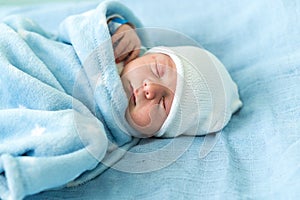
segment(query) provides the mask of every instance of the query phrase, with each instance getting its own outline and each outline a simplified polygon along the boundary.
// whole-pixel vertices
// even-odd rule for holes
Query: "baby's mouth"
[[[136,98],[133,92],[132,96],[135,107],[136,105]]]
[[[136,97],[134,93],[134,90],[131,84],[130,83],[131,96],[132,102],[133,100],[134,105],[136,105]]]

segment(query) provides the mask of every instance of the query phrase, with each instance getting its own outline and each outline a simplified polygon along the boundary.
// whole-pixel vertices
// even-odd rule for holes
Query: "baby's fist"
[[[112,42],[114,50],[114,55],[116,59],[116,63],[119,63],[123,61],[126,63],[124,63],[125,65],[128,63],[132,60],[139,56],[141,44],[140,40],[134,28],[128,24],[122,24],[113,35],[112,38]]]

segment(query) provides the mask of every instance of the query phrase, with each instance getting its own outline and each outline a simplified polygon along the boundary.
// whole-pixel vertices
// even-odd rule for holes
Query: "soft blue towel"
[[[36,193],[51,188],[63,186],[76,178],[83,173],[98,166],[97,172],[80,179],[76,184],[86,181],[98,174],[107,166],[101,166],[100,162],[108,152],[105,159],[112,163],[120,158],[125,152],[113,153],[118,146],[122,146],[126,149],[136,143],[131,136],[125,133],[128,127],[124,122],[124,111],[127,105],[125,93],[115,66],[113,51],[106,22],[106,16],[117,13],[127,18],[137,26],[141,26],[129,10],[121,4],[114,2],[104,2],[95,9],[80,15],[71,16],[61,23],[58,36],[54,36],[44,31],[33,21],[16,16],[7,17],[0,25],[0,64],[1,68],[0,79],[0,185],[0,198],[5,199],[21,199],[27,195]]]
[[[243,108],[235,114],[220,136],[218,142],[205,158],[199,158],[200,148],[204,142],[203,137],[188,138],[184,137],[173,139],[144,139],[135,146],[118,162],[92,181],[77,187],[49,191],[29,197],[30,200],[53,199],[148,199],[159,199],[163,200],[176,199],[271,199],[299,199],[300,193],[300,105],[300,48],[300,5],[298,0],[283,1],[279,0],[246,0],[242,1],[230,0],[221,0],[217,3],[209,0],[178,1],[166,0],[157,2],[152,0],[135,1],[129,0],[122,0],[142,21],[146,27],[161,27],[175,30],[188,35],[220,58],[227,68],[239,87],[240,95],[244,104]],[[85,6],[85,2],[72,5],[64,2],[53,5],[41,5],[17,9],[11,12],[19,13],[29,16],[40,22],[43,27],[56,32],[61,19],[70,14],[80,13]],[[89,177],[90,173],[86,173],[78,179]],[[107,164],[111,165],[114,161],[108,159]],[[170,9],[176,17],[170,17]],[[112,155],[119,154],[115,150]],[[145,172],[143,173],[127,173],[129,172]],[[97,171],[102,171],[100,166]]]
[[[76,188],[66,188],[33,196],[30,200],[37,200],[45,198],[84,199],[107,199],[111,200],[128,199],[141,199],[145,200],[154,199],[168,200],[181,199],[226,199],[230,200],[235,199],[299,199],[300,191],[300,86],[300,4],[298,0],[283,1],[279,0],[246,0],[242,1],[228,0],[213,1],[209,0],[177,1],[169,0],[156,2],[152,0],[135,1],[129,0],[121,0],[140,17],[146,27],[155,27],[170,28],[190,36],[220,58],[239,87],[240,95],[243,101],[243,108],[235,114],[220,135],[218,142],[205,158],[199,158],[200,151],[204,138],[200,137],[192,138],[182,137],[174,139],[144,139],[118,162],[100,176],[88,183]],[[170,11],[174,12],[174,17],[170,17]]]

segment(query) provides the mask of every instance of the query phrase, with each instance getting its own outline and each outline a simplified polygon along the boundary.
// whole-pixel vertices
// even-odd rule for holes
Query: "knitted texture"
[[[155,47],[149,50],[148,53],[163,53],[169,55],[173,60],[176,65],[177,73],[177,84],[171,109],[169,115],[159,131],[157,132],[156,136],[161,137],[173,137],[181,135],[203,135],[220,131],[227,124],[230,119],[232,114],[242,106],[242,102],[240,101],[237,87],[224,66],[215,56],[206,50],[194,46],[162,47]]]

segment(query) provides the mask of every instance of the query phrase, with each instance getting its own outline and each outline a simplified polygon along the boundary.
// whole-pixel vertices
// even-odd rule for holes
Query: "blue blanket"
[[[106,21],[106,16],[117,13],[127,18],[139,27],[139,23],[127,8],[116,2],[104,2],[95,9],[80,15],[71,16],[61,23],[59,33],[55,35],[46,32],[33,21],[26,18],[15,16],[8,16],[0,25],[0,121],[0,199],[21,199],[27,195],[36,193],[46,189],[63,186],[76,178],[83,173],[98,166],[97,172],[83,178],[77,184],[90,179],[97,175],[107,167],[98,165],[107,153],[106,164],[118,160],[124,153],[114,153],[118,146],[124,146],[124,150],[137,142],[126,131],[128,127],[124,119],[125,110],[127,106],[126,97],[115,65],[113,51]]]
[[[220,58],[239,87],[240,95],[244,104],[242,109],[236,113],[223,131],[217,143],[210,153],[204,158],[199,158],[200,148],[204,141],[203,137],[190,138],[184,137],[173,139],[144,139],[136,145],[118,162],[95,179],[81,186],[50,191],[28,197],[29,200],[53,199],[186,199],[299,199],[300,193],[300,142],[300,87],[300,22],[300,3],[296,0],[283,1],[277,0],[247,0],[243,1],[221,0],[217,3],[209,0],[177,1],[169,0],[160,1],[146,0],[140,1],[122,0],[141,20],[146,27],[159,27],[163,29],[167,28],[188,35]],[[32,17],[48,30],[56,32],[61,21],[66,16],[93,7],[94,3],[87,7],[85,3],[75,4],[59,3],[61,4],[35,6],[9,11]],[[174,12],[174,17],[170,17],[170,11]]]
[[[175,3],[171,0],[161,1],[146,0],[140,1],[123,0],[122,2],[132,9],[146,27],[156,27],[172,29],[188,35],[201,44],[220,58],[238,85],[243,104],[243,108],[235,114],[220,136],[219,140],[211,152],[204,158],[200,159],[199,151],[204,141],[203,137],[191,138],[182,137],[174,139],[144,139],[111,168],[94,180],[77,188],[66,188],[61,190],[48,192],[34,196],[30,199],[54,198],[77,199],[224,199],[299,199],[300,193],[300,106],[300,48],[300,5],[298,0],[281,1],[277,0],[248,0],[242,1],[222,0],[217,3],[209,0],[179,1]],[[170,10],[176,16],[170,18]],[[184,143],[186,149],[180,149]],[[155,156],[151,156],[154,152],[158,152]]]

